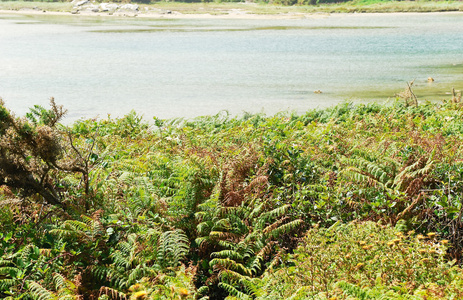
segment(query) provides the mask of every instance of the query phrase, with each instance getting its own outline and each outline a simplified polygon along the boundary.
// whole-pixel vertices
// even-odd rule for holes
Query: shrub
[[[406,295],[423,296],[429,299],[460,299],[463,295],[463,277],[460,268],[446,261],[445,257],[448,246],[447,241],[437,241],[434,232],[424,236],[411,232],[405,233],[395,228],[371,222],[354,222],[347,224],[336,223],[329,228],[314,228],[309,230],[294,253],[283,258],[281,267],[267,270],[263,277],[257,299],[305,299],[310,296],[315,299],[335,297],[341,299],[352,296],[362,299],[378,299],[386,294],[392,299],[398,299]]]

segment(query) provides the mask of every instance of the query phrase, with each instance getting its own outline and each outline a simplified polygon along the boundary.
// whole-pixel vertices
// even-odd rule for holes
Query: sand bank
[[[199,11],[192,13],[182,13],[178,11],[159,9],[154,9],[134,11],[98,12],[94,12],[90,10],[68,11],[48,11],[39,9],[27,8],[16,10],[0,10],[0,14],[33,15],[68,16],[77,17],[81,16],[92,17],[126,17],[149,18],[180,19],[265,19],[290,19],[313,18],[323,18],[329,16],[329,13],[308,13],[294,12],[275,14],[257,14],[249,12],[244,9],[229,9],[219,10],[212,13]]]

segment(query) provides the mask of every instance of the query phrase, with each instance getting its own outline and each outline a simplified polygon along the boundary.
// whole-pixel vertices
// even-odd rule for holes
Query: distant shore
[[[75,13],[68,11],[52,11],[32,9],[8,10],[0,9],[0,14],[32,15],[69,16],[103,17],[127,17],[150,18],[181,19],[264,19],[284,19],[323,18],[328,16],[332,13],[317,12],[319,13],[303,13],[291,12],[276,14],[258,14],[241,11],[229,11],[225,13],[218,14],[204,13],[183,13],[175,11],[160,12],[156,11],[134,12],[126,12],[128,11],[111,13],[103,12],[81,11]],[[451,14],[459,14],[463,15],[463,12],[426,12],[429,14],[440,14],[444,13]],[[415,14],[418,12],[391,12],[389,13],[411,14]]]
[[[36,10],[30,9],[22,9],[20,10],[0,10],[0,14],[34,15],[45,15],[68,16],[72,16],[76,15],[94,17],[127,17],[150,18],[182,19],[210,19],[215,18],[238,19],[291,19],[324,17],[330,14],[326,13],[293,13],[271,14],[257,14],[242,12],[231,11],[226,13],[217,14],[203,13],[196,13],[198,14],[190,13],[186,14],[179,12],[157,12],[153,11],[143,12],[122,12],[108,13],[102,12],[80,11],[76,13],[57,11]]]
[[[323,17],[331,13],[406,13],[415,12],[438,13],[446,12],[463,13],[463,2],[432,2],[410,1],[397,2],[393,1],[370,4],[357,4],[348,2],[339,4],[331,4],[308,6],[281,6],[269,4],[245,3],[195,3],[161,2],[146,5],[142,4],[100,3],[88,1],[72,2],[39,2],[1,1],[0,6],[0,14],[43,15],[72,15],[95,16],[136,17],[177,19],[188,18],[202,18],[255,19],[290,19]]]

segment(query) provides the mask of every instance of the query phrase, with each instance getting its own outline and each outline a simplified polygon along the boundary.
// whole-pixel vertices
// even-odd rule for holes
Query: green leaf
[[[6,236],[4,237],[4,241],[7,242],[12,238],[13,234],[13,232],[8,232]]]

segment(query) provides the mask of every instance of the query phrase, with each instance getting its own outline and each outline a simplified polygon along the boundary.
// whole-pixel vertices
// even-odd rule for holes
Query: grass
[[[417,96],[420,101],[442,100],[451,98],[451,94],[452,88],[459,90],[463,85],[463,81],[455,81],[450,83],[446,82],[426,82],[422,81],[414,84],[413,89],[414,92]],[[367,101],[390,99],[394,99],[398,93],[402,92],[396,89],[390,88],[384,88],[382,89],[367,89],[360,91],[355,91],[351,93],[347,92],[341,95],[346,99],[359,99]]]
[[[59,12],[71,12],[73,5],[69,2],[44,2],[22,1],[0,1],[0,9],[5,10],[13,10],[15,11],[23,9],[32,9],[37,8],[41,10]]]

